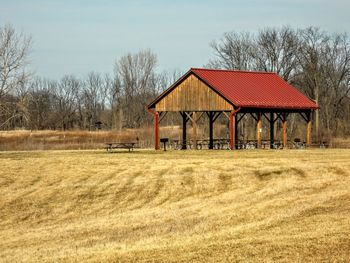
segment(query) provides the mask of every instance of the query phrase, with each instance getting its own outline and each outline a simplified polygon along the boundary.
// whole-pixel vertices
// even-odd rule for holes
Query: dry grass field
[[[47,150],[83,150],[100,149],[105,146],[105,143],[114,142],[135,142],[139,139],[138,144],[140,147],[145,148],[153,146],[153,127],[144,127],[139,129],[124,129],[120,131],[110,130],[87,131],[85,130],[69,130],[65,131],[55,130],[20,130],[0,131],[0,151]],[[162,133],[168,136],[177,138],[180,133],[179,126],[167,126],[160,129]]]
[[[106,142],[131,141],[135,141],[136,137],[140,134],[138,130],[124,130],[120,132],[112,131],[95,131],[73,130],[69,131],[49,130],[38,131],[38,130],[33,131],[27,130],[13,130],[9,131],[0,131],[0,151],[27,150],[75,150],[98,149],[102,148]]]
[[[103,151],[60,151],[0,152],[0,262],[316,262],[350,262],[350,150],[333,149],[305,150],[197,151],[156,151],[138,150],[133,153],[122,152],[109,154]]]

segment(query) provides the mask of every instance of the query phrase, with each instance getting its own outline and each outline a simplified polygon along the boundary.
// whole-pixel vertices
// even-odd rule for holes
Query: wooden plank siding
[[[191,74],[176,87],[171,91],[162,99],[155,105],[155,110],[158,111],[230,111],[234,109],[232,105],[220,95],[195,76],[196,75]]]

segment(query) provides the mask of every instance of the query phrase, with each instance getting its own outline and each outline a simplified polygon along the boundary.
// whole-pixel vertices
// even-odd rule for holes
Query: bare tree
[[[207,67],[214,68],[219,68],[239,70],[257,70],[275,72],[286,80],[289,80],[296,66],[296,53],[298,45],[298,40],[296,32],[289,27],[283,27],[280,29],[274,28],[270,28],[260,31],[257,35],[253,35],[243,32],[239,33],[233,32],[224,34],[223,38],[218,42],[212,42],[211,47],[213,48],[216,59],[210,61]]]
[[[64,130],[68,129],[73,127],[76,120],[77,100],[77,94],[80,88],[80,81],[73,76],[64,76],[59,83],[52,83],[51,89],[54,93],[54,101],[55,111],[57,115],[57,126]]]
[[[105,125],[110,128],[112,127],[112,107],[110,103],[111,102],[110,93],[114,84],[112,77],[108,74],[107,73],[101,78],[103,78],[102,83],[102,87],[100,91],[101,97],[100,101],[101,107],[101,112],[99,117],[101,122]]]
[[[100,115],[102,106],[102,101],[105,95],[103,91],[103,80],[100,74],[94,72],[90,72],[87,77],[87,78],[83,83],[81,93],[82,94],[81,99],[82,99],[84,108],[87,127],[89,130],[95,127],[95,123],[99,120]]]
[[[28,128],[33,129],[51,129],[55,128],[56,122],[54,116],[55,114],[53,106],[54,104],[54,93],[52,88],[57,86],[55,82],[40,78],[36,78],[29,83],[29,90],[28,97],[29,103],[28,107],[29,117]]]
[[[254,45],[252,56],[254,59],[255,66],[254,67],[255,69],[270,72],[275,72],[287,81],[291,78],[293,71],[296,67],[296,53],[298,46],[298,39],[297,35],[294,30],[289,27],[284,27],[280,29],[274,28],[266,29],[260,32],[256,38]]]
[[[300,73],[295,77],[295,82],[299,88],[303,90],[308,96],[316,101],[322,108],[325,106],[320,100],[321,97],[327,96],[327,92],[322,84],[324,82],[325,72],[325,53],[330,40],[328,35],[318,29],[320,28],[310,27],[299,31],[299,44],[297,56],[300,69]],[[315,120],[316,131],[320,131],[320,122],[319,111],[316,111]],[[320,134],[316,133],[316,140],[318,140]],[[324,113],[323,109],[321,113]]]
[[[14,91],[15,88],[25,82],[29,76],[25,69],[28,62],[28,55],[31,44],[31,38],[26,36],[22,33],[17,33],[13,27],[9,24],[2,27],[0,27],[0,99],[9,92]]]
[[[340,120],[344,118],[347,114],[344,110],[346,107],[345,102],[349,95],[350,89],[349,85],[350,71],[350,55],[349,40],[345,34],[338,34],[330,35],[317,28],[310,27],[304,30],[300,30],[300,39],[301,43],[299,47],[298,57],[301,70],[298,76],[299,86],[322,107],[321,113],[317,111],[315,115],[317,131],[319,127],[325,128],[330,133],[332,129],[336,134],[338,130],[337,127]]]
[[[13,27],[9,24],[2,27],[0,25],[0,128],[6,127],[10,122],[15,120],[20,115],[16,109],[17,101],[14,97],[16,89],[19,87],[23,87],[29,75],[25,70],[28,63],[28,55],[31,42],[31,38],[26,36],[22,33],[17,33]]]
[[[348,43],[348,39],[346,34],[337,34],[332,37],[330,45],[327,44],[325,56],[325,70],[324,68],[325,78],[324,84],[328,92],[328,96],[325,97],[325,101],[327,105],[325,113],[327,114],[325,119],[327,128],[334,130],[336,136],[338,130],[339,122],[345,118],[349,113],[346,109],[346,99],[349,98],[350,92],[350,46]]]
[[[209,45],[213,48],[216,59],[212,60],[208,63],[207,67],[214,68],[233,69],[240,70],[244,70],[251,69],[252,66],[253,42],[252,36],[248,33],[238,33],[232,32],[230,33],[225,33],[223,37],[219,42],[214,41]]]
[[[121,102],[122,99],[121,94],[121,83],[119,79],[118,75],[116,75],[114,81],[109,75],[105,75],[105,84],[107,89],[106,92],[107,104],[110,110],[110,115],[109,119],[110,127],[112,128],[116,128],[121,129],[122,127],[122,119],[123,121]]]
[[[154,71],[157,60],[156,55],[149,50],[145,50],[133,55],[131,54],[126,55],[116,62],[115,69],[115,78],[120,80],[121,87],[121,91],[123,98],[122,106],[123,112],[123,116],[125,120],[125,127],[138,127],[144,123],[149,117],[145,109],[147,102],[154,94],[154,79],[157,77]]]

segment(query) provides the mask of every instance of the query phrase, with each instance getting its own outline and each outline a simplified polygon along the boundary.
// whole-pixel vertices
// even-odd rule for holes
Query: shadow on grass
[[[284,176],[292,176],[305,177],[306,175],[304,171],[300,169],[296,168],[291,168],[287,169],[279,169],[267,171],[262,171],[258,170],[254,172],[255,176],[260,180],[268,180]]]

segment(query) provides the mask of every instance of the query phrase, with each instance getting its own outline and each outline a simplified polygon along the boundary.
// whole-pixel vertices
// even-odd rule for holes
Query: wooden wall
[[[181,83],[173,90],[160,100],[155,106],[156,111],[229,111],[233,110],[233,106],[223,98],[195,76],[196,75],[191,74]]]

